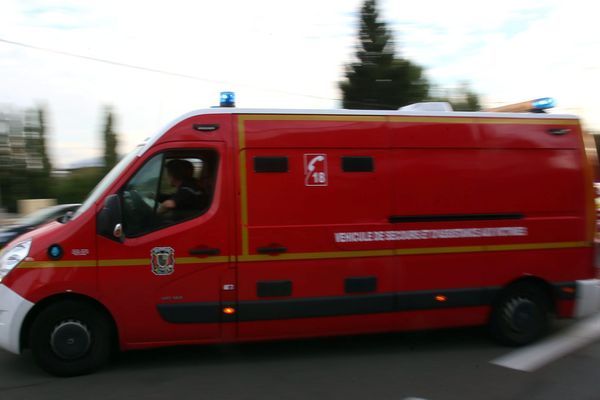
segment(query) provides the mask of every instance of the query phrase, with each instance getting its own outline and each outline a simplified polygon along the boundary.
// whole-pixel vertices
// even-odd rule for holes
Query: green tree
[[[25,111],[25,120],[23,132],[25,143],[27,167],[25,172],[28,182],[27,198],[48,198],[53,197],[53,187],[51,175],[52,167],[47,151],[46,144],[46,123],[45,110],[41,105],[36,108]]]
[[[82,202],[99,181],[118,161],[118,155],[117,150],[118,142],[117,135],[115,131],[115,117],[112,107],[105,107],[103,115],[104,120],[102,128],[102,138],[104,149],[103,157],[104,167],[86,167],[74,169],[69,171],[68,175],[58,178],[57,183],[58,201],[62,203],[69,203]]]
[[[67,176],[59,177],[56,180],[56,185],[57,199],[59,203],[81,203],[87,196],[99,181],[102,177],[103,172],[104,172],[102,167],[85,167],[71,170]]]
[[[117,147],[117,136],[114,131],[114,127],[115,121],[114,114],[111,107],[106,107],[105,112],[105,120],[103,132],[104,146],[104,162],[105,172],[108,172],[118,162]]]
[[[45,177],[49,180],[51,176],[52,170],[52,165],[47,151],[46,138],[47,134],[46,129],[46,121],[45,112],[44,108],[40,106],[37,110],[37,114],[39,133],[39,147],[41,155],[42,169]]]
[[[428,97],[429,84],[423,74],[423,68],[405,59],[395,57],[393,39],[385,23],[380,21],[376,0],[365,0],[361,10],[361,15],[358,39],[359,43],[356,54],[357,61],[346,66],[345,79],[339,85],[343,95],[343,107],[355,109],[365,108],[380,109],[396,109],[405,105],[422,101]]]
[[[469,84],[465,82],[461,84],[459,88],[454,90],[447,90],[443,95],[430,97],[429,101],[434,101],[447,102],[451,104],[454,111],[480,111],[482,107],[479,95],[470,88]]]

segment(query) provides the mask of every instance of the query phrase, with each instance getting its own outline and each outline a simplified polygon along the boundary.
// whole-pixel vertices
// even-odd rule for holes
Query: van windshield
[[[80,215],[87,211],[91,206],[91,205],[96,203],[98,199],[102,194],[127,167],[139,153],[142,145],[138,146],[131,152],[120,160],[113,168],[96,186],[90,193],[80,208],[72,216],[71,220],[75,219]]]

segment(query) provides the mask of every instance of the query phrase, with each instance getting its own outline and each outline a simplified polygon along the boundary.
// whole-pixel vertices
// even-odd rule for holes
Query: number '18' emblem
[[[327,160],[327,154],[304,154],[305,183],[306,186],[328,186]]]

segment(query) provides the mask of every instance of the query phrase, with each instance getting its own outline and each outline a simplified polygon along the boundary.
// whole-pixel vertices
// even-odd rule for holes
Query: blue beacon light
[[[554,107],[556,102],[553,98],[549,97],[544,97],[546,98],[540,98],[532,101],[532,106],[534,109],[541,110],[552,108]]]
[[[221,92],[220,95],[220,107],[235,107],[235,93],[233,92]]]

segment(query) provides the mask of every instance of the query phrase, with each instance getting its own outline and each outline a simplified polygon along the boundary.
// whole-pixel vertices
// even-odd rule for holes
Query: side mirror
[[[74,215],[74,211],[67,211],[64,215],[58,218],[58,221],[62,223],[65,223],[71,220],[72,216]]]
[[[125,241],[122,229],[122,220],[121,203],[118,194],[114,194],[109,196],[105,199],[103,208],[100,211],[97,216],[96,224],[97,228],[97,233],[109,239],[121,242]]]

